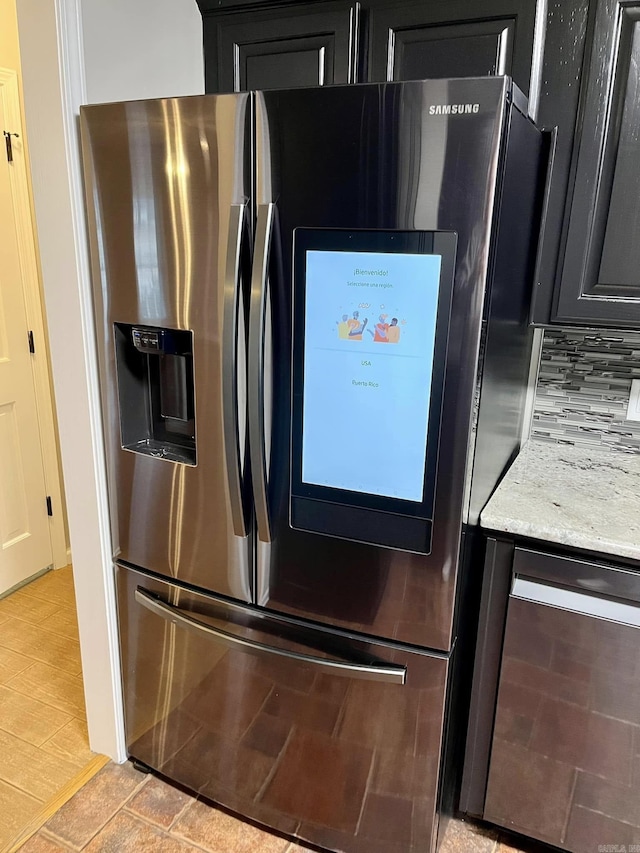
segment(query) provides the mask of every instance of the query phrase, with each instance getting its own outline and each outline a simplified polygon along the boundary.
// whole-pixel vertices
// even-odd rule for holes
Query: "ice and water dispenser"
[[[128,450],[160,458],[192,465],[196,465],[196,449],[193,356],[193,333],[189,331],[116,323],[114,327],[122,446]]]

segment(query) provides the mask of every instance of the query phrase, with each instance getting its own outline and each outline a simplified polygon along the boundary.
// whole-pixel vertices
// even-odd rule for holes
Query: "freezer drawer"
[[[277,830],[327,848],[352,853],[424,853],[434,848],[437,825],[436,807],[448,662],[446,656],[407,651],[391,645],[375,644],[279,618],[174,586],[121,566],[117,572],[127,743],[130,755],[199,794]]]
[[[509,602],[484,818],[575,853],[590,853],[606,847],[625,849],[640,841],[640,809],[638,803],[640,760],[640,577],[637,573],[539,554],[518,549],[514,563],[516,573]],[[624,588],[630,594],[627,602],[613,596]]]

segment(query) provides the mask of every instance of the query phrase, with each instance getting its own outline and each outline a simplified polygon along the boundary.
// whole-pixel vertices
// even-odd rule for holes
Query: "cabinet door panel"
[[[590,16],[590,0],[563,0],[562,7],[555,13],[552,9],[547,16],[537,119],[538,126],[548,129],[557,127],[557,133],[549,191],[544,218],[536,280],[534,288],[531,319],[535,324],[550,325],[563,233],[563,228],[568,190],[570,186],[572,161],[580,92]]]
[[[638,70],[640,59],[640,4],[624,4],[618,0],[601,0],[596,12],[595,33],[583,102],[583,117],[579,132],[575,171],[575,187],[569,209],[567,241],[555,319],[562,321],[589,322],[633,326],[640,324],[640,149],[638,145],[640,130],[640,76]]]
[[[238,46],[238,80],[237,89],[242,91],[288,87],[292,85],[303,86],[324,85],[326,70],[332,76],[334,53],[334,40],[330,35],[292,39],[285,39],[265,44],[244,44]]]
[[[599,279],[604,286],[629,287],[637,296],[640,285],[640,176],[640,151],[638,144],[640,136],[640,23],[637,19],[633,21],[631,50],[625,57],[627,68],[624,77],[624,94],[620,128],[618,136],[607,224],[605,229]]]
[[[207,14],[203,18],[206,92],[235,92],[256,89],[287,88],[355,82],[359,8],[357,3],[329,2],[316,7],[307,6],[239,14]]]
[[[457,77],[494,75],[505,74],[511,66],[515,20],[504,20],[443,26],[421,27],[408,30],[398,30],[395,34],[392,59],[394,80],[425,79],[436,77]]]
[[[468,3],[455,0],[445,3],[406,2],[400,5],[375,3],[370,10],[369,81],[498,75],[509,73],[524,92],[528,93],[535,20],[535,0],[484,0],[470,8]]]
[[[575,853],[595,850],[607,839],[622,846],[640,841],[640,810],[637,797],[638,763],[635,755],[640,743],[640,607],[517,578],[509,603],[484,818]]]

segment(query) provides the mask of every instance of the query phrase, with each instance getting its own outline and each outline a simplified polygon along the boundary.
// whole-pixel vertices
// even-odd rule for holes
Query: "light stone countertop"
[[[524,447],[481,514],[481,527],[488,529],[603,553],[640,560],[640,454],[628,454],[613,451],[529,441]]]

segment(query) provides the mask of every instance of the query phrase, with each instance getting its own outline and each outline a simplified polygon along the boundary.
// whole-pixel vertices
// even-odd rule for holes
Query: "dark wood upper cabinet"
[[[378,81],[510,74],[525,94],[529,93],[537,0],[426,0],[374,0],[364,3],[361,16],[359,3],[315,0],[270,8],[266,2],[252,5],[246,0],[198,0],[203,16],[206,92],[220,92],[357,82],[361,80]],[[359,48],[360,17],[369,37],[366,51]]]
[[[219,14],[214,12],[205,13],[203,17],[205,64],[205,83],[207,92],[233,92],[261,89],[286,88],[356,82],[359,7],[357,3],[341,2],[321,3]]]
[[[526,95],[529,91],[535,24],[536,0],[482,0],[471,3],[466,0],[413,0],[401,3],[375,1],[369,8],[369,36],[368,81],[422,79],[426,78],[480,76],[509,74]]]
[[[590,0],[562,0],[561,4],[552,6],[547,15],[537,115],[538,126],[549,129],[557,128],[557,133],[540,245],[539,262],[534,286],[531,318],[537,325],[547,325],[551,322],[552,306],[560,262],[567,195],[571,182],[571,168],[585,53],[593,21],[590,12]]]
[[[573,193],[567,206],[566,242],[554,317],[556,321],[638,327],[640,321],[640,3],[598,0],[592,47],[583,83],[581,114],[574,151],[575,177]]]

